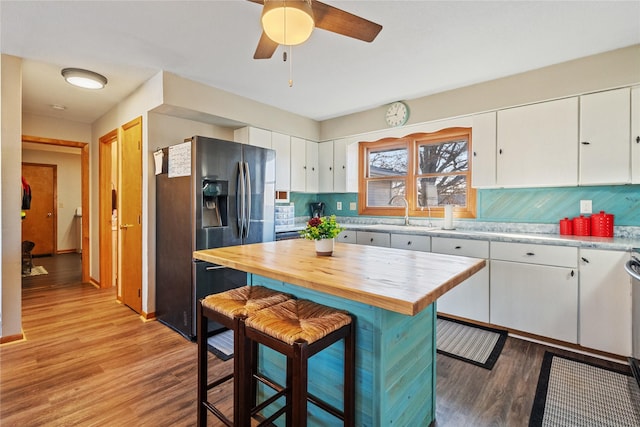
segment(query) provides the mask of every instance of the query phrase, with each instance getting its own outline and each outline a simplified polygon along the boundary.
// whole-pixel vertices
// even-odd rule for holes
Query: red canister
[[[606,214],[603,210],[598,214],[593,214],[591,217],[591,233],[593,236],[606,237],[613,237],[614,215],[612,214]]]
[[[573,218],[573,231],[574,235],[581,236],[591,236],[591,222],[589,217],[584,217],[582,214],[578,217]]]
[[[560,228],[560,235],[572,235],[573,233],[573,224],[572,220],[569,219],[565,217],[565,218],[560,220],[559,224]]]

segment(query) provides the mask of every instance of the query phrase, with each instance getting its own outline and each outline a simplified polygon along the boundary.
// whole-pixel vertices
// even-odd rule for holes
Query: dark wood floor
[[[113,426],[129,425],[142,426],[195,426],[196,376],[196,346],[159,322],[142,322],[135,312],[116,302],[114,289],[103,290],[80,284],[80,255],[68,254],[34,260],[36,265],[44,265],[49,275],[23,278],[23,328],[27,340],[0,346],[0,426],[81,426],[90,425]],[[545,346],[509,337],[501,355],[492,371],[440,355],[437,359],[437,427],[527,426]],[[230,362],[221,362],[211,355],[211,376],[233,369]],[[231,409],[231,388],[220,390],[219,397],[228,413]],[[210,419],[209,426],[223,425]]]

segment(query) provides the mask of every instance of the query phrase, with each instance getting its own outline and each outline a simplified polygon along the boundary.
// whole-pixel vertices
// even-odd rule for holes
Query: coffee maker
[[[324,215],[324,210],[325,206],[324,202],[313,202],[315,203],[310,203],[310,212],[311,218],[319,217],[323,217]]]

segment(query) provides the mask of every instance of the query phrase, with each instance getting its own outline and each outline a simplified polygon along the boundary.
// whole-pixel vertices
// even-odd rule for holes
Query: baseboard
[[[63,250],[59,250],[55,252],[58,254],[62,254],[77,253],[80,255],[81,254],[77,252],[77,249],[67,249]]]
[[[20,341],[24,340],[25,338],[23,333],[19,333],[21,334],[10,335],[5,337],[0,337],[0,344],[5,344],[13,342]]]
[[[153,321],[156,320],[156,316],[155,312],[147,313],[143,311],[142,311],[140,315],[141,319],[145,322],[149,321]]]
[[[90,284],[99,289],[101,286],[100,287],[100,282],[92,277],[90,277],[90,279],[89,284]]]

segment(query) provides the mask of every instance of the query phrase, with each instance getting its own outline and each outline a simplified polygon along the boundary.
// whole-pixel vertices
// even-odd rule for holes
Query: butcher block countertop
[[[335,243],[333,256],[316,256],[314,241],[295,239],[194,251],[193,258],[251,273],[399,313],[413,316],[427,307],[439,297],[484,267],[487,261],[482,259],[343,243]]]

